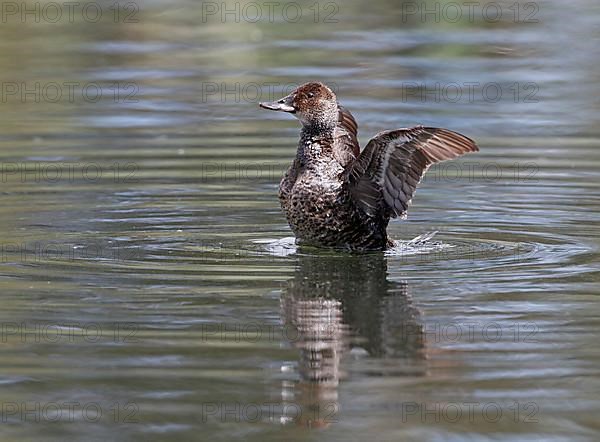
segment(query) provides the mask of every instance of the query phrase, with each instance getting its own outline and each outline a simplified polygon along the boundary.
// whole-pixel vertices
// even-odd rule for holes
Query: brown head
[[[328,128],[334,128],[338,120],[338,106],[336,96],[332,90],[324,84],[319,82],[310,82],[299,87],[289,95],[273,102],[266,102],[260,103],[260,107],[265,109],[290,113],[297,117],[305,127]]]

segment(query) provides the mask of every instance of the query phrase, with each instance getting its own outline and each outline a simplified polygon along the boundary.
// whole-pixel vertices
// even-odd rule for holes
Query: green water
[[[304,17],[295,24],[275,6],[274,17],[252,23],[253,11],[223,18],[209,13],[222,3],[175,2],[99,3],[104,15],[95,24],[77,8],[73,20],[39,21],[5,13],[0,21],[0,150],[2,203],[0,207],[0,383],[2,440],[358,440],[598,440],[600,288],[600,139],[597,62],[599,55],[598,5],[582,0],[567,5],[551,2],[517,5],[501,1],[502,19],[491,20],[492,9],[457,22],[412,13],[415,3],[377,2],[319,3],[299,2]],[[434,245],[387,254],[348,255],[294,247],[276,197],[279,178],[294,156],[299,126],[291,117],[259,110],[256,102],[284,95],[287,86],[317,79],[331,84],[359,121],[362,146],[379,130],[422,124],[452,128],[476,139],[482,152],[433,168],[419,188],[407,221],[393,221],[388,229],[393,239],[406,240],[438,230]]]

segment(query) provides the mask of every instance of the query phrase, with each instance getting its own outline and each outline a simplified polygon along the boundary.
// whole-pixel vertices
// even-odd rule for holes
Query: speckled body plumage
[[[262,108],[292,113],[301,121],[303,126],[295,159],[280,183],[279,199],[289,224],[299,242],[313,245],[358,250],[382,250],[393,244],[387,237],[386,229],[391,217],[405,217],[418,183],[430,165],[478,150],[476,144],[467,137],[445,129],[418,127],[382,132],[373,137],[361,153],[357,139],[357,124],[351,113],[338,104],[334,93],[322,83],[307,83],[283,99],[270,103],[261,103]]]
[[[299,142],[296,158],[281,181],[279,192],[280,203],[292,230],[301,243],[356,249],[372,249],[383,248],[388,244],[386,234],[387,220],[370,220],[354,202],[345,179],[347,169],[355,160],[354,154],[345,142],[347,135],[341,126],[333,131],[316,131],[311,128],[303,128]]]

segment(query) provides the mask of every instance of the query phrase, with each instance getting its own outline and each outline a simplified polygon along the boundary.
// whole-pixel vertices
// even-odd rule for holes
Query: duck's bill
[[[287,99],[289,98],[287,97],[273,102],[263,102],[259,103],[259,107],[266,109],[276,111],[286,112],[291,113],[295,113],[296,109],[288,103],[292,100]]]

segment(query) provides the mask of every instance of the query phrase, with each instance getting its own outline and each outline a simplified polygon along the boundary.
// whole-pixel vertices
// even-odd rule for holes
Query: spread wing
[[[431,165],[446,160],[450,160],[467,153],[479,151],[474,141],[458,133],[444,129],[418,126],[411,128],[381,132],[371,139],[349,171],[349,187],[355,201],[370,216],[381,214],[388,217],[405,216],[416,189],[424,174]]]

